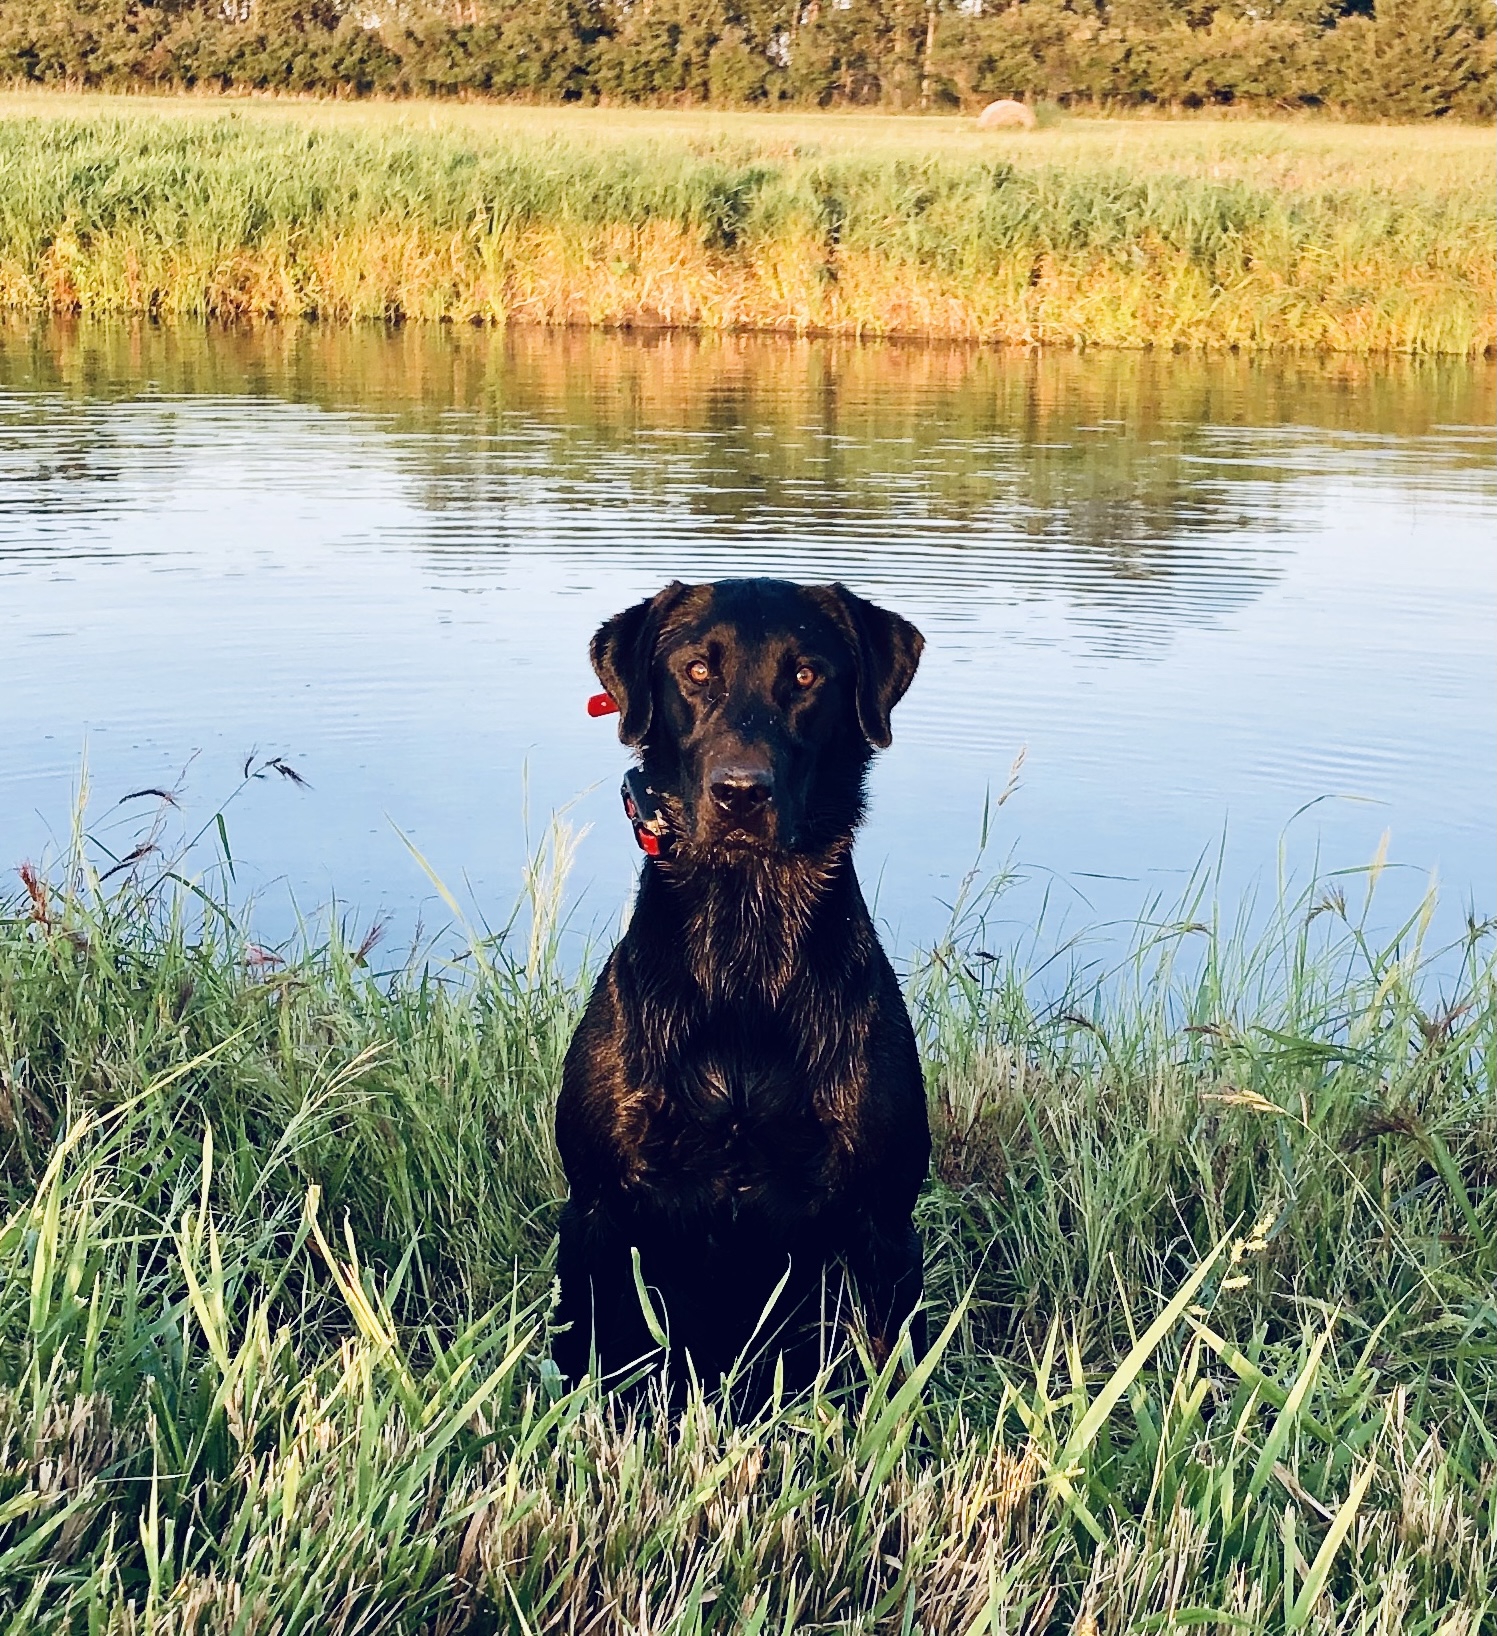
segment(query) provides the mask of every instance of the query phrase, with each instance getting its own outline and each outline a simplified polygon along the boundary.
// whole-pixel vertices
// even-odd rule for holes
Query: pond
[[[0,867],[61,854],[85,763],[91,830],[118,857],[151,834],[158,787],[177,793],[176,834],[208,826],[223,807],[236,884],[269,939],[337,904],[361,926],[387,915],[393,947],[450,919],[413,847],[476,918],[502,923],[550,812],[587,828],[572,871],[572,937],[612,935],[637,860],[615,793],[626,759],[611,722],[588,719],[587,639],[602,618],[671,579],[758,573],[845,582],[921,626],[927,655],[875,774],[859,869],[891,943],[903,953],[940,935],[967,870],[1015,875],[983,935],[1044,953],[1084,926],[1101,961],[1118,922],[1171,910],[1201,869],[1228,910],[1290,874],[1365,867],[1389,835],[1378,913],[1390,928],[1438,875],[1441,936],[1497,907],[1493,822],[1497,780],[1497,514],[1492,365],[1041,354],[750,337],[295,326],[247,330],[56,324],[0,327]]]

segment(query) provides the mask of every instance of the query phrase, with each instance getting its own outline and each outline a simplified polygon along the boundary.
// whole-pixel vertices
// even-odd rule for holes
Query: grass
[[[502,934],[476,933],[456,963],[414,957],[377,973],[374,935],[262,950],[207,877],[135,848],[122,869],[83,839],[50,881],[28,870],[0,921],[0,1600],[10,1632],[780,1632],[1353,1631],[1475,1636],[1497,1611],[1497,972],[1491,926],[1473,926],[1449,992],[1431,993],[1418,920],[1385,946],[1370,941],[1356,877],[1326,881],[1254,936],[1201,913],[1139,928],[1136,948],[1106,986],[1046,999],[984,936],[981,900],[908,976],[938,1134],[935,1173],[921,1204],[936,1347],[928,1368],[866,1372],[860,1391],[826,1388],[738,1426],[701,1399],[677,1422],[614,1412],[587,1387],[566,1395],[545,1359],[552,1227],[562,1184],[548,1129],[558,1067],[583,990],[555,961],[555,871],[535,870],[529,912]]]
[[[1036,344],[1480,354],[1497,346],[1492,153],[1482,130],[1439,127],[1408,131],[1306,124],[1067,120],[1032,135],[982,136],[957,119],[453,107],[415,104],[352,106],[14,94],[0,101],[0,305],[17,309],[221,318],[409,319],[911,335]]]

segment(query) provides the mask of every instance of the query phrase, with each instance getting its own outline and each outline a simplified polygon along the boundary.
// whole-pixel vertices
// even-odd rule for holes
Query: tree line
[[[1329,108],[1362,119],[1491,118],[1497,111],[1497,0],[0,0],[0,79],[112,89],[205,89],[504,98],[665,105],[849,107],[942,111],[970,109],[998,96],[1097,106]]]

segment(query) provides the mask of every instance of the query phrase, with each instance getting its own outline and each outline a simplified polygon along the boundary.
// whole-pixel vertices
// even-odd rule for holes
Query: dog
[[[601,973],[565,1058],[554,1131],[570,1191],[559,1221],[556,1363],[564,1377],[642,1378],[663,1367],[676,1393],[693,1376],[710,1389],[736,1379],[741,1402],[809,1384],[833,1352],[839,1328],[854,1320],[877,1359],[886,1359],[908,1321],[919,1352],[923,1262],[911,1212],[928,1171],[931,1135],[916,1039],[896,976],[876,936],[850,856],[873,752],[890,745],[890,714],[913,680],[924,643],[916,627],[838,585],[808,586],[761,578],[672,585],[605,622],[591,641],[590,660],[640,766],[625,783],[625,803],[646,856],[629,925]]]

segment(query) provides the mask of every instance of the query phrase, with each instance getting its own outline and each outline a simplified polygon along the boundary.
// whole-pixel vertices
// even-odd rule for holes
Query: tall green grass
[[[10,1632],[908,1632],[1379,1631],[1474,1636],[1497,1610],[1497,996],[1492,927],[1475,925],[1436,985],[1415,923],[1375,944],[1345,879],[1283,904],[1262,934],[1222,925],[1194,904],[1183,921],[1141,924],[1133,952],[1105,985],[1042,993],[982,932],[981,904],[908,977],[938,1135],[935,1174],[921,1204],[935,1345],[927,1366],[899,1359],[735,1425],[705,1399],[678,1420],[611,1409],[590,1387],[565,1394],[546,1358],[552,1228],[562,1183],[548,1128],[559,1064],[584,989],[557,961],[555,873],[534,873],[528,921],[472,939],[457,962],[412,957],[382,971],[373,936],[263,950],[210,882],[143,850],[106,882],[83,844],[50,881],[28,870],[0,921],[0,1605]]]
[[[1120,153],[1108,162],[1014,162],[1002,144],[961,153],[869,151],[733,137],[590,140],[512,132],[482,137],[458,121],[434,128],[150,114],[9,118],[0,128],[0,305],[21,309],[225,318],[281,316],[628,325],[943,336],[1006,342],[1474,354],[1493,347],[1494,213],[1487,175],[1347,180],[1293,183],[1277,168],[1158,167]]]

